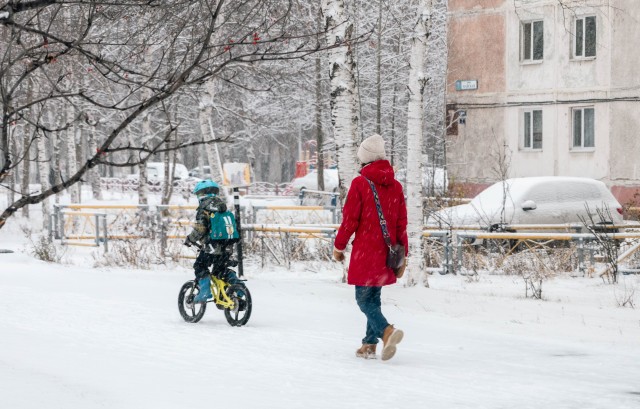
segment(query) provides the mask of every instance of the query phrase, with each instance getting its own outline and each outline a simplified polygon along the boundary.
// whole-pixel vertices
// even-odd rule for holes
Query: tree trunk
[[[327,42],[329,46],[335,45],[335,47],[329,50],[329,75],[331,86],[331,112],[333,132],[335,143],[340,182],[341,198],[345,197],[352,179],[357,171],[356,144],[358,128],[357,86],[354,73],[356,67],[350,42],[353,30],[353,23],[348,20],[345,13],[343,0],[322,0],[322,8],[327,36]]]
[[[18,156],[18,151],[17,142],[15,136],[15,126],[11,126],[12,129],[8,131],[7,136],[8,149],[6,153],[7,163],[13,163]],[[15,194],[18,177],[17,172],[17,168],[15,168],[9,172],[9,176],[10,186],[8,198],[8,204],[14,203],[15,199]]]
[[[148,181],[146,161],[143,162],[138,165],[139,170],[138,189],[138,203],[141,205],[148,205]]]
[[[148,176],[147,172],[146,159],[141,163],[139,165],[138,192],[138,203],[141,205],[148,205]],[[142,125],[142,130],[143,138],[147,140],[152,137],[151,122],[151,117],[150,112],[143,116]],[[133,135],[129,134],[130,138]]]
[[[53,167],[54,171],[53,176],[53,180],[52,184],[54,185],[62,183],[62,174],[60,152],[61,146],[63,139],[63,131],[58,131],[54,133],[53,152]],[[57,116],[58,121],[55,121],[56,126],[60,127],[64,127],[64,118],[60,115]],[[61,191],[56,193],[55,199],[55,203],[59,204],[61,193]]]
[[[316,124],[316,140],[317,166],[317,182],[318,190],[323,191],[325,190],[324,179],[324,166],[323,147],[324,141],[322,129],[322,81],[321,58],[318,54],[315,61],[316,77],[316,85],[315,89],[316,95],[316,116],[315,120]]]
[[[81,166],[82,168],[83,159],[85,156],[86,147],[86,143],[85,139],[86,131],[83,121],[78,121],[77,126],[74,127],[75,131],[75,139],[77,143],[75,150],[76,151],[75,162],[75,166],[76,172]],[[84,180],[76,184],[77,188],[78,202],[76,203],[82,203],[82,185],[84,184]]]
[[[171,152],[166,152],[164,162],[164,179],[162,195],[161,202],[162,205],[169,205],[173,191],[173,181],[175,173],[175,169],[177,158],[177,150]],[[171,141],[166,142],[169,148],[171,145]]]
[[[51,160],[47,155],[47,141],[44,135],[39,135],[37,142],[37,156],[40,178],[41,192],[48,190],[50,186],[49,179],[49,171]],[[43,231],[48,232],[50,228],[49,221],[50,223],[50,200],[47,198],[42,201]]]
[[[382,38],[382,1],[380,0],[378,6],[379,12],[377,26],[377,38],[376,61],[376,133],[382,136],[381,123],[381,105],[382,95],[381,82]]]
[[[66,140],[67,144],[66,149],[67,149],[66,156],[68,162],[67,165],[68,172],[66,178],[68,178],[73,175],[77,172],[76,153],[76,141],[75,134],[76,124],[66,131]],[[79,203],[78,184],[74,186],[69,189],[70,195],[70,199],[71,203]]]
[[[208,81],[204,84],[203,91],[200,95],[200,104],[198,116],[201,132],[203,140],[215,140],[215,135],[212,124],[211,119],[213,115],[214,88],[215,84],[213,81]],[[217,144],[214,143],[205,144],[208,164],[211,171],[211,179],[220,185],[220,197],[226,200],[227,196],[226,192],[223,186],[223,170]]]
[[[427,43],[430,27],[432,6],[433,0],[421,0],[418,9],[416,26],[414,28],[410,58],[410,68],[408,85],[409,93],[407,132],[407,179],[406,183],[407,195],[408,226],[407,230],[411,252],[408,262],[406,281],[408,285],[416,285],[423,271],[424,253],[422,244],[423,208],[422,194],[423,190],[423,171],[426,158],[423,154],[423,133],[424,91],[427,81],[425,74],[425,59],[427,51]],[[424,279],[425,286],[429,286],[426,273]]]
[[[91,187],[92,193],[93,198],[97,200],[103,200],[102,189],[101,191],[99,169],[100,168],[96,167],[88,172],[88,179],[90,183]],[[97,142],[95,133],[97,124],[92,118],[88,118],[89,125],[88,132],[88,147],[90,155],[97,151]]]
[[[396,81],[393,86],[393,91],[391,111],[391,135],[390,162],[393,167],[395,165],[396,147],[396,130],[397,112],[398,88],[398,84]],[[397,41],[395,49],[395,54],[400,56],[401,48],[401,33],[399,32],[397,36]],[[405,173],[405,180],[406,178],[406,171]]]
[[[21,187],[20,191],[22,196],[29,196],[30,172],[31,159],[30,156],[30,136],[31,138],[29,127],[26,122],[21,128],[23,156],[22,169],[22,178]],[[28,219],[30,217],[29,206],[25,206],[22,210],[22,216]]]

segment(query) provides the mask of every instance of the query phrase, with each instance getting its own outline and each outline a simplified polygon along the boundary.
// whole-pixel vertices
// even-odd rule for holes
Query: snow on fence
[[[254,205],[246,208],[252,224],[260,223],[267,224],[280,224],[284,225],[301,224],[338,224],[337,206],[297,206],[275,205]]]
[[[249,185],[241,187],[242,192],[246,195],[279,196],[295,196],[290,183],[255,182]],[[123,193],[136,193],[139,188],[139,184],[138,179],[132,178],[112,178],[102,177],[100,180],[100,188],[104,191]],[[194,178],[185,180],[177,179],[173,181],[173,189],[174,193],[185,196],[191,194],[192,190],[199,179]],[[163,188],[163,181],[150,179],[147,183],[147,188],[149,193],[161,193]]]

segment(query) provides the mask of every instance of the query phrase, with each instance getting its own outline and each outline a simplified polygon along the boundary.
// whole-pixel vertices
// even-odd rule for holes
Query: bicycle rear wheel
[[[189,281],[184,284],[180,290],[178,300],[178,306],[181,316],[186,322],[195,323],[201,320],[206,310],[206,303],[193,303],[193,299],[199,291],[198,287],[195,281]]]
[[[227,294],[234,302],[234,309],[224,309],[225,318],[231,326],[242,326],[246,324],[250,317],[252,309],[252,302],[250,293],[246,286],[242,284],[233,284],[227,288]]]

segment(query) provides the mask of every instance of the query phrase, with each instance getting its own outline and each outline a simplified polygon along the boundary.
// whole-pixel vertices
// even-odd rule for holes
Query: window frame
[[[571,151],[580,152],[587,152],[594,151],[596,147],[595,142],[595,106],[591,105],[592,106],[578,106],[572,107],[570,111],[571,116],[571,128],[570,141]],[[586,117],[585,113],[586,109],[592,111],[592,115],[591,119],[592,125],[591,146],[585,146],[585,127]],[[580,118],[580,145],[576,145],[576,112],[581,111]]]
[[[520,25],[520,62],[524,64],[532,64],[544,62],[544,19],[535,19],[537,20],[523,21]],[[541,51],[540,49],[541,54],[540,58],[536,58],[535,25],[539,22],[542,26]],[[527,44],[529,48],[529,56],[525,55],[527,50]],[[527,39],[527,31],[528,33],[528,42]]]
[[[591,60],[597,58],[597,48],[598,26],[596,15],[583,15],[585,16],[576,17],[573,24],[574,32],[573,30],[572,53],[572,59],[577,60]],[[588,32],[587,34],[588,27],[587,19],[593,19],[593,24],[594,30],[593,37],[593,55],[586,55],[587,51]],[[578,27],[580,21],[581,23],[581,32],[578,32]],[[580,55],[578,55],[578,51],[580,51]]]
[[[532,152],[539,152],[543,150],[544,144],[543,145],[544,137],[544,112],[542,108],[538,107],[532,107],[530,108],[522,109],[520,112],[520,140],[519,144],[520,150]],[[540,134],[539,147],[535,147],[535,133],[534,129],[535,121],[535,113],[539,111],[540,117]],[[527,136],[527,115],[529,115],[528,128],[529,132]]]

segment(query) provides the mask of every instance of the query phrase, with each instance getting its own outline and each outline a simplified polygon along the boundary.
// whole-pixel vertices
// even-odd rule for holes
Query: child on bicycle
[[[196,212],[196,219],[193,229],[184,242],[188,248],[195,244],[200,250],[193,267],[196,279],[198,280],[199,292],[192,302],[205,302],[212,297],[210,282],[209,266],[213,265],[213,273],[218,276],[225,275],[224,279],[232,284],[239,281],[234,271],[227,268],[232,251],[231,245],[236,240],[212,240],[211,235],[211,219],[216,216],[215,213],[223,213],[227,211],[226,203],[218,196],[219,188],[218,184],[211,180],[204,180],[197,183],[193,191],[198,199],[199,205]]]

